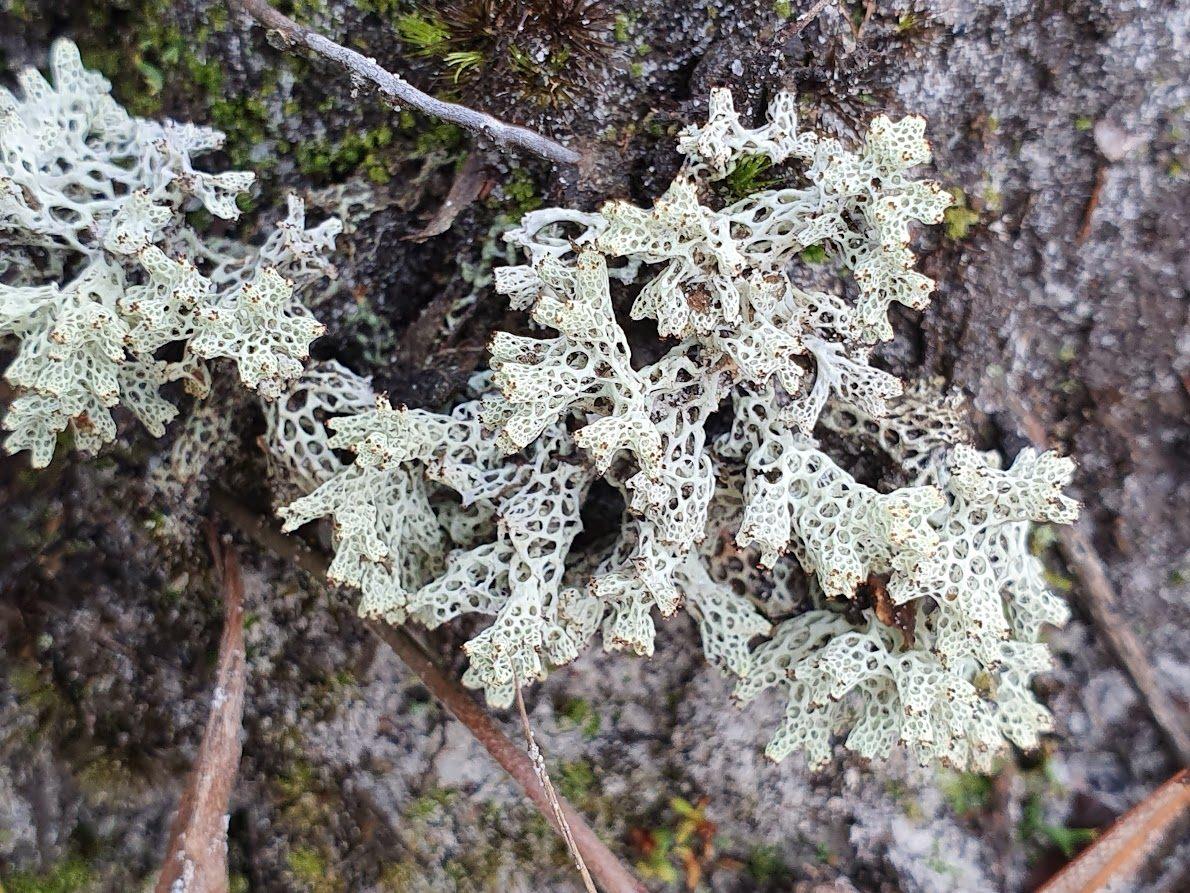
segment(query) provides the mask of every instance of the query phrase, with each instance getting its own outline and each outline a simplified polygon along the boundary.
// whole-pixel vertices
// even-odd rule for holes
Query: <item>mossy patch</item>
[[[813,244],[803,249],[800,255],[802,261],[808,264],[821,264],[827,261],[828,256],[825,247],[819,244]]]
[[[769,157],[762,155],[748,155],[741,159],[724,179],[723,183],[732,199],[738,200],[768,188],[775,183],[775,179],[767,174],[772,165]]]
[[[382,184],[389,182],[392,176],[390,168],[391,154],[385,150],[394,142],[394,130],[386,124],[361,133],[348,133],[335,142],[323,139],[297,144],[293,152],[296,165],[303,175],[316,180],[332,182],[340,181],[358,170],[362,171],[373,183]]]
[[[311,893],[338,893],[346,888],[334,871],[327,857],[319,851],[307,846],[299,846],[289,851],[286,856],[286,865],[295,880]]]
[[[436,63],[440,82],[450,91],[486,80],[485,94],[492,94],[491,85],[518,105],[558,106],[567,104],[578,89],[587,89],[598,67],[590,64],[602,56],[603,34],[613,24],[610,11],[599,4],[530,3],[522,6],[518,15],[508,16],[500,5],[481,0],[466,0],[438,8],[426,2],[394,10],[373,1],[362,5],[388,21],[407,51]]]
[[[972,228],[979,223],[980,217],[979,213],[968,206],[967,195],[961,190],[956,187],[949,190],[954,198],[953,204],[944,211],[943,226],[945,236],[952,241],[961,241],[967,238]]]
[[[990,803],[994,779],[985,775],[969,772],[952,774],[943,780],[941,790],[951,810],[959,817],[969,818],[985,811]]]
[[[1077,852],[1096,839],[1098,831],[1092,828],[1078,827],[1071,827],[1046,821],[1044,817],[1044,795],[1035,791],[1025,801],[1022,807],[1022,816],[1017,830],[1021,840],[1043,848],[1056,848],[1068,859],[1072,858]]]
[[[591,794],[596,784],[596,776],[593,766],[588,760],[581,758],[576,760],[564,762],[559,766],[554,775],[554,781],[560,794],[576,805],[584,803]]]
[[[202,7],[187,19],[167,0],[133,0],[110,8],[97,5],[86,9],[84,26],[77,29],[80,48],[85,65],[98,70],[111,81],[115,98],[134,115],[153,118],[180,105],[190,119],[209,124],[226,134],[224,149],[232,166],[266,173],[276,161],[261,149],[273,132],[266,98],[276,93],[279,72],[271,69],[250,92],[235,92],[225,79],[223,63],[216,57],[215,44],[228,26],[227,12],[219,3]],[[281,68],[292,67],[298,63],[287,56],[278,63]],[[120,44],[112,44],[112,35],[120,35]]]
[[[72,855],[43,872],[22,871],[0,876],[0,889],[6,893],[78,893],[95,889],[96,878],[93,868],[81,857]]]
[[[559,726],[565,729],[579,729],[585,738],[593,738],[598,733],[601,726],[601,719],[596,709],[588,700],[581,698],[569,698],[559,707]]]
[[[502,185],[501,189],[507,201],[511,206],[514,216],[519,217],[542,206],[542,199],[538,194],[536,185],[531,177],[525,170],[518,168],[512,171]]]
[[[457,797],[457,792],[450,788],[435,787],[420,796],[410,803],[406,811],[406,817],[416,820],[424,820],[438,813],[449,806]]]
[[[715,838],[716,826],[706,815],[710,799],[704,796],[694,803],[683,797],[671,797],[661,821],[647,826],[635,826],[629,830],[629,840],[639,856],[635,866],[641,877],[672,885],[684,878],[690,889],[700,889],[699,881],[703,873],[715,860]]]
[[[410,115],[409,120],[414,122],[412,126],[416,129],[416,136],[414,157],[426,157],[434,153],[449,155],[458,151],[463,145],[463,133],[456,125],[439,122],[416,122],[416,116]],[[404,128],[406,119],[402,117],[401,121]]]
[[[790,868],[774,846],[762,845],[753,848],[748,854],[745,865],[748,876],[759,885],[763,886],[776,884],[783,881],[792,881],[793,876]]]

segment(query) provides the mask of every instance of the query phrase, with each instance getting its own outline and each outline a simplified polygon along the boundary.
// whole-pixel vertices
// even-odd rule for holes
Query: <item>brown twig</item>
[[[403,240],[421,243],[448,230],[458,215],[481,195],[486,187],[490,189],[493,182],[490,178],[490,169],[485,164],[479,153],[471,152],[463,163],[456,175],[446,197],[440,207],[422,229],[416,232],[402,237]]]
[[[802,31],[821,14],[826,7],[837,0],[815,0],[812,6],[795,21],[782,27],[776,34],[779,39],[787,40],[797,35]]]
[[[1085,530],[1079,525],[1065,525],[1057,528],[1058,542],[1065,561],[1079,583],[1074,595],[1090,618],[1095,630],[1124,669],[1158,728],[1168,742],[1182,767],[1190,764],[1190,739],[1185,716],[1160,687],[1153,669],[1141,645],[1117,610],[1118,598],[1104,566]],[[1045,430],[1036,417],[1020,406],[1017,412],[1027,438],[1039,449],[1046,449]]]
[[[405,664],[469,731],[491,756],[513,779],[556,831],[564,833],[547,793],[537,776],[530,758],[508,738],[491,717],[459,683],[445,673],[405,629],[371,621],[370,630],[392,649]],[[286,534],[221,490],[215,489],[211,495],[212,506],[249,538],[278,556],[291,561],[322,581],[329,563],[324,555],[311,549],[299,540]],[[607,847],[572,806],[562,798],[558,798],[559,806],[571,830],[575,846],[600,886],[609,893],[645,893],[645,887]]]
[[[1106,163],[1100,163],[1096,170],[1091,193],[1085,206],[1082,222],[1075,241],[1080,245],[1084,244],[1091,234],[1094,214],[1099,205],[1100,197],[1106,178],[1107,167]]]
[[[154,893],[226,893],[228,886],[226,821],[231,791],[241,756],[240,732],[246,679],[246,663],[243,632],[243,584],[237,557],[232,547],[222,548],[213,527],[208,527],[208,537],[215,565],[221,577],[224,602],[224,623],[216,672],[216,682],[208,720],[199,751],[172,825],[162,869]]]
[[[524,150],[561,165],[576,165],[580,159],[579,153],[527,128],[506,123],[492,116],[455,103],[444,102],[417,89],[400,77],[382,68],[375,60],[340,45],[320,34],[294,21],[269,5],[268,0],[231,0],[231,5],[278,34],[288,47],[305,47],[346,71],[356,83],[367,83],[376,88],[386,102],[395,106],[413,108],[491,139],[497,145],[504,148],[513,147]]]
[[[1178,822],[1190,812],[1190,775],[1183,769],[1114,823],[1108,831],[1040,888],[1038,893],[1090,893],[1123,886],[1134,877],[1146,858],[1156,849]]]
[[[583,880],[585,889],[590,893],[596,893],[590,873],[578,848],[546,766],[544,756],[536,741],[525,706],[519,679],[515,679],[515,701],[526,742],[526,747],[536,776],[543,788],[549,802],[562,836]]]
[[[856,35],[857,39],[862,36],[863,32],[867,25],[874,11],[875,5],[875,0],[866,0],[864,14],[862,20],[859,25]]]

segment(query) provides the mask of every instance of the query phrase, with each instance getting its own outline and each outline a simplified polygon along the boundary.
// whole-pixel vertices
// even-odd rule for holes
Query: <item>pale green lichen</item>
[[[908,171],[930,159],[922,118],[876,118],[858,151],[798,127],[794,97],[778,93],[762,127],[745,127],[725,90],[712,93],[709,121],[679,134],[683,168],[651,209],[613,200],[592,214],[552,207],[528,212],[505,239],[526,261],[496,271],[496,289],[553,336],[495,335],[489,371],[473,378],[472,397],[447,415],[396,406],[343,367],[328,363],[300,377],[309,342],[322,331],[292,293],[326,274],[336,221],[307,231],[301,202],[260,249],[194,232],[184,215],[195,207],[230,220],[251,175],[197,171],[191,157],[219,146],[220,134],[201,128],[132,118],[110,99],[104,79],[83,70],[72,44],[59,42],[52,55],[53,85],[31,70],[21,74],[22,99],[0,93],[0,228],[0,330],[21,342],[6,376],[21,390],[6,418],[9,450],[31,449],[35,466],[48,463],[58,433],[71,426],[78,446],[92,451],[116,435],[110,408],[123,403],[157,436],[177,411],[158,388],[180,378],[199,396],[208,389],[207,359],[233,359],[243,384],[281,403],[268,412],[267,448],[279,490],[307,494],[279,511],[289,529],[324,515],[334,519],[336,552],[328,577],[362,590],[361,614],[395,623],[413,619],[432,628],[467,613],[493,618],[467,645],[466,683],[508,706],[516,688],[577,657],[598,632],[606,649],[654,653],[655,619],[685,609],[696,623],[708,661],[735,677],[740,701],[775,687],[787,695],[786,715],[767,751],[775,760],[801,750],[814,767],[829,761],[835,734],[862,756],[879,758],[899,743],[920,759],[985,771],[1009,742],[1032,749],[1050,721],[1028,686],[1049,665],[1040,630],[1067,618],[1028,542],[1031,522],[1069,523],[1078,506],[1061,492],[1073,473],[1070,461],[1024,449],[1010,468],[965,444],[957,403],[924,382],[911,388],[870,362],[875,346],[892,338],[891,304],[924,308],[935,284],[914,269],[910,225],[941,222],[952,196]],[[619,536],[591,554],[573,552],[589,489],[601,480],[624,498]],[[823,431],[886,453],[900,478],[883,489],[856,480],[816,439]],[[194,415],[174,470],[201,466],[204,445],[227,439],[228,414],[221,407]],[[612,295],[632,285],[631,318],[652,321],[663,342],[635,357]],[[798,288],[788,273],[799,260],[839,274],[844,286],[831,292]],[[800,572],[809,580],[810,608],[790,618],[790,582]],[[710,421],[727,409],[733,420],[726,432]],[[793,169],[798,176],[769,184],[769,175]],[[298,852],[295,875],[315,864]]]
[[[187,223],[187,213],[198,206],[218,219],[238,218],[237,199],[253,182],[248,172],[208,173],[194,168],[193,158],[221,146],[222,133],[188,124],[160,123],[130,116],[109,95],[109,84],[99,75],[84,69],[74,44],[59,40],[51,51],[51,82],[31,68],[19,73],[20,96],[0,92],[0,234],[0,336],[15,336],[20,345],[4,376],[19,390],[4,420],[8,451],[30,450],[35,467],[49,463],[58,435],[69,427],[79,448],[92,453],[117,435],[111,408],[122,403],[157,437],[178,411],[159,391],[168,382],[181,380],[192,394],[204,396],[210,379],[205,360],[234,359],[244,383],[270,400],[301,373],[310,342],[324,330],[293,295],[332,270],[325,259],[339,228],[336,220],[306,231],[302,202],[291,198],[288,217],[260,250],[219,237],[201,236]],[[163,349],[181,345],[168,361]]]
[[[698,624],[707,658],[739,679],[736,696],[747,701],[769,686],[786,690],[789,708],[768,753],[776,759],[801,749],[816,767],[829,759],[833,734],[848,730],[847,747],[880,758],[899,742],[921,759],[984,768],[1008,741],[1032,748],[1049,717],[1029,692],[1029,679],[1048,665],[1040,627],[1065,620],[1065,606],[1048,592],[1026,542],[1030,521],[1069,522],[1078,507],[1060,493],[1072,470],[1070,461],[1024,451],[1009,471],[965,444],[957,403],[924,384],[910,389],[868,361],[875,344],[892,338],[889,305],[925,306],[934,283],[913,269],[909,224],[939,222],[952,197],[907,172],[930,158],[922,118],[876,118],[860,151],[797,128],[795,100],[781,93],[762,128],[744,127],[724,90],[713,93],[708,124],[685,129],[678,142],[688,162],[650,210],[614,200],[594,214],[555,208],[531,211],[506,237],[527,263],[496,270],[496,288],[556,335],[542,339],[499,332],[492,343],[491,372],[472,383],[478,396],[446,416],[388,406],[335,422],[326,446],[354,451],[356,460],[282,513],[290,528],[324,514],[336,518],[335,578],[363,588],[362,613],[395,621],[413,618],[433,627],[462,613],[488,614],[494,621],[465,646],[472,663],[465,678],[496,704],[509,704],[514,687],[573,659],[600,629],[605,648],[653,653],[654,609],[665,617],[685,606]],[[593,557],[570,554],[586,492],[600,478],[623,494],[625,511],[618,540]],[[901,469],[903,487],[885,492],[857,482],[814,438],[823,428],[885,452]],[[638,283],[631,317],[652,320],[669,345],[653,363],[636,362],[610,296],[621,283]],[[841,272],[850,297],[793,286],[787,268],[800,260]],[[773,627],[767,615],[785,614],[795,565],[812,580],[813,608]],[[712,438],[706,424],[728,399],[734,413],[732,430]],[[767,187],[760,175],[792,166],[800,171],[799,185]],[[746,193],[724,208],[710,202],[724,187]]]

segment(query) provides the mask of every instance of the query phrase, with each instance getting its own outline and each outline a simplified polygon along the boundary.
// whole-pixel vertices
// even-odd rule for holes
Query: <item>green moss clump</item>
[[[670,829],[664,828],[646,829],[643,836],[647,843],[645,855],[635,863],[636,872],[648,880],[656,880],[668,885],[677,885],[680,879],[678,868],[671,861],[674,848],[674,834]]]
[[[425,157],[434,153],[452,154],[460,149],[463,143],[463,134],[460,128],[452,124],[439,122],[417,129],[414,157]]]
[[[300,172],[306,176],[333,182],[340,181],[361,169],[371,181],[380,184],[388,183],[392,176],[388,166],[388,153],[384,151],[394,141],[394,132],[391,127],[384,125],[363,133],[349,133],[339,141],[313,140],[299,144],[294,149],[294,158]]]
[[[393,893],[403,893],[415,889],[415,884],[421,874],[421,868],[411,861],[403,861],[386,865],[381,871],[378,884],[381,889]]]
[[[820,264],[826,261],[828,256],[825,248],[820,243],[808,246],[802,250],[800,256],[803,262],[810,264]]]
[[[915,13],[909,12],[900,16],[896,24],[896,31],[901,34],[904,34],[912,32],[919,28],[921,24],[921,17]]]
[[[949,191],[954,197],[954,203],[944,211],[943,225],[945,236],[952,241],[961,241],[969,236],[971,228],[977,224],[980,218],[978,212],[968,207],[966,194],[960,189],[954,188]]]
[[[771,160],[765,155],[748,155],[741,159],[727,176],[722,181],[733,199],[737,200],[768,188],[776,181],[765,173],[771,168]]]
[[[343,888],[332,869],[326,857],[320,852],[310,847],[303,847],[292,849],[286,856],[286,865],[296,880],[313,893],[335,893]]]
[[[274,779],[274,785],[279,795],[286,800],[296,800],[311,792],[317,782],[317,777],[312,766],[303,759],[298,758],[290,761],[287,765],[284,772]]]
[[[987,807],[991,799],[993,780],[988,776],[970,772],[963,772],[949,777],[942,785],[942,793],[951,809],[957,816],[967,818],[983,812]]]
[[[645,878],[661,881],[667,884],[677,884],[684,873],[695,867],[700,873],[708,867],[714,852],[706,843],[714,837],[715,825],[705,816],[710,800],[704,796],[694,803],[683,797],[675,796],[668,801],[668,820],[659,826],[633,828],[631,836],[637,849],[641,851],[643,858],[636,862],[637,871]]]
[[[362,12],[374,14],[388,21],[394,21],[405,4],[404,0],[355,0],[354,6]]]
[[[418,12],[412,12],[397,17],[394,24],[401,39],[415,49],[418,54],[428,55],[438,53],[446,45],[450,38],[449,30],[437,19]]]
[[[311,24],[316,21],[318,17],[325,15],[328,11],[326,0],[291,0],[291,9],[289,13],[294,20],[305,24]]]
[[[426,819],[451,803],[457,796],[455,789],[435,787],[419,797],[410,804],[406,812],[407,816],[414,819]]]
[[[1077,852],[1093,841],[1098,835],[1097,829],[1057,825],[1045,821],[1042,795],[1034,792],[1025,801],[1022,808],[1022,815],[1018,828],[1018,835],[1023,840],[1044,847],[1056,847],[1068,859],[1072,858]]]
[[[204,9],[198,26],[187,30],[180,27],[168,0],[143,0],[131,3],[122,11],[120,28],[110,21],[111,11],[99,5],[88,9],[86,16],[87,31],[79,34],[84,63],[101,71],[112,83],[117,99],[134,114],[149,117],[159,114],[165,92],[172,89],[191,97],[196,91],[206,100],[219,97],[222,86],[222,74],[218,64],[205,58],[202,49],[215,33],[228,27],[226,11],[217,5]],[[94,42],[102,36],[125,32],[128,36],[125,46]]]
[[[277,82],[275,73],[264,81],[254,95],[229,94],[221,63],[206,52],[215,37],[228,27],[227,11],[218,3],[202,9],[197,22],[181,22],[171,4],[163,0],[134,0],[121,14],[120,27],[109,21],[110,13],[99,7],[88,10],[85,31],[80,34],[80,46],[85,64],[102,72],[112,83],[114,96],[133,114],[144,117],[160,117],[167,96],[187,104],[198,103],[206,112],[192,115],[197,120],[205,119],[227,136],[224,148],[233,167],[266,171],[275,162],[256,150],[269,136],[270,117],[267,105],[260,97],[276,92]],[[125,45],[111,45],[110,34],[127,34]],[[287,57],[281,64],[290,66],[294,64]]]
[[[567,799],[573,803],[580,804],[591,794],[596,782],[596,776],[592,765],[588,760],[580,758],[576,760],[564,762],[560,766],[556,775],[556,782],[559,792]]]
[[[60,705],[61,699],[55,688],[44,679],[38,666],[30,661],[22,661],[15,664],[10,670],[8,677],[9,684],[19,698],[19,702],[27,709],[36,713],[52,711]]]
[[[254,148],[267,139],[268,111],[263,102],[256,97],[240,97],[219,98],[210,104],[211,123],[227,135],[225,149],[233,166],[237,168],[254,168],[259,170],[275,163],[273,159],[263,158],[253,159]]]
[[[389,21],[399,40],[415,55],[436,61],[440,82],[456,85],[473,82],[481,76],[514,92],[522,102],[546,107],[567,104],[577,89],[588,89],[593,60],[599,56],[605,29],[611,24],[610,13],[596,2],[578,10],[561,3],[524,3],[518,15],[507,15],[502,4],[486,2],[455,3],[436,9],[431,3],[415,3],[394,15],[373,9]]]
[[[347,311],[342,322],[342,337],[349,343],[353,344],[365,361],[372,366],[382,366],[388,363],[392,352],[396,346],[396,336],[390,321],[379,313],[366,296],[360,295]]]
[[[1043,577],[1048,585],[1052,588],[1063,594],[1068,594],[1074,589],[1074,583],[1073,579],[1063,574],[1053,570],[1047,569],[1043,571]]]
[[[514,169],[502,186],[502,191],[513,207],[516,217],[541,207],[542,201],[536,190],[536,186],[528,173],[522,169]]]
[[[94,872],[84,859],[77,856],[70,856],[43,873],[19,872],[3,876],[0,889],[8,893],[79,893],[93,888],[95,879]]]
[[[27,0],[9,0],[5,5],[6,11],[18,19],[24,21],[32,21],[33,14],[28,4]]]
[[[601,724],[601,718],[591,703],[585,699],[579,698],[570,698],[565,701],[559,711],[561,720],[560,725],[565,728],[577,728],[581,730],[584,737],[589,739],[594,737],[599,731]]]
[[[792,875],[790,869],[775,847],[768,845],[762,845],[753,848],[749,853],[746,862],[746,869],[749,876],[760,885],[774,884],[780,881],[792,880]]]
[[[621,43],[627,42],[631,35],[633,27],[640,13],[620,13],[615,16],[613,24],[613,37],[616,42]]]

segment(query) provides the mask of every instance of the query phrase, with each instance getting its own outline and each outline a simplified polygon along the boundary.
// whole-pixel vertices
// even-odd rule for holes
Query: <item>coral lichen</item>
[[[332,270],[325,258],[339,229],[337,220],[306,230],[301,200],[290,200],[289,216],[259,250],[222,237],[201,237],[186,222],[186,213],[197,208],[228,221],[239,216],[236,199],[251,185],[253,174],[239,171],[209,173],[195,168],[193,159],[222,145],[222,133],[193,125],[151,121],[131,116],[112,99],[105,78],[83,68],[75,45],[61,40],[52,47],[50,82],[31,68],[19,74],[20,97],[0,92],[0,335],[16,336],[21,345],[4,375],[19,391],[4,420],[8,451],[30,450],[35,467],[49,463],[59,433],[71,427],[77,447],[91,453],[117,435],[111,408],[122,403],[157,437],[178,411],[160,389],[178,380],[193,394],[204,397],[210,382],[205,360],[234,359],[244,384],[271,400],[300,375],[310,342],[323,331],[294,294]]]
[[[509,704],[514,687],[574,658],[598,630],[605,648],[653,654],[655,612],[667,617],[684,606],[698,622],[707,659],[738,678],[737,697],[748,701],[770,686],[785,689],[789,708],[767,753],[777,759],[800,749],[815,767],[829,759],[833,734],[850,730],[845,745],[868,757],[882,757],[899,742],[919,758],[984,769],[1008,741],[1034,747],[1049,718],[1029,691],[1029,679],[1048,665],[1040,626],[1065,620],[1064,605],[1047,591],[1026,542],[1030,521],[1069,522],[1078,507],[1060,492],[1073,471],[1069,460],[1024,451],[1010,469],[964,443],[955,402],[924,383],[910,387],[870,363],[874,346],[893,337],[889,306],[924,307],[934,289],[908,248],[912,223],[939,223],[952,197],[908,172],[930,158],[924,119],[875,117],[860,151],[798,127],[794,97],[780,93],[759,129],[742,123],[726,91],[713,93],[709,121],[679,135],[685,165],[651,209],[613,200],[595,214],[552,208],[530,211],[506,237],[527,262],[497,270],[496,287],[553,337],[496,334],[490,370],[472,382],[477,397],[446,416],[379,403],[374,411],[332,420],[327,448],[349,448],[357,458],[282,513],[291,528],[324,514],[335,518],[337,547],[333,576],[363,589],[363,614],[435,626],[465,612],[495,617],[465,648],[472,662],[465,678],[497,704]],[[586,493],[601,478],[624,497],[619,537],[595,555],[571,553]],[[909,485],[884,491],[858,482],[815,438],[824,430],[885,451]],[[657,360],[635,357],[611,297],[634,284],[631,318],[653,320],[662,342]],[[842,287],[831,292],[799,289],[788,273],[812,249],[840,275]],[[775,576],[767,598],[721,559],[723,537],[735,540],[731,553]],[[783,620],[793,565],[811,581],[811,609]],[[798,169],[797,180],[767,183],[768,166]],[[719,434],[709,421],[726,405],[734,420]],[[719,208],[720,182],[745,195]]]

